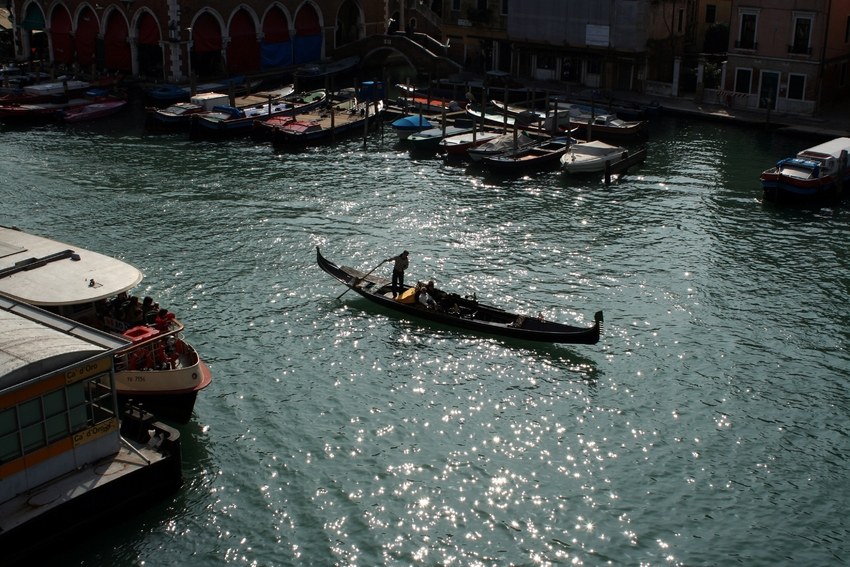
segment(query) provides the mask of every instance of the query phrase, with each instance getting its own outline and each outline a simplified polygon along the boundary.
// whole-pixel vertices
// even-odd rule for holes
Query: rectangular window
[[[538,54],[536,61],[536,68],[539,69],[553,70],[555,67],[555,60],[553,56],[549,54]]]
[[[811,54],[811,49],[810,43],[812,28],[813,17],[809,15],[807,16],[795,15],[794,19],[793,34],[792,42],[789,51],[790,53],[799,54]]]
[[[744,49],[757,49],[757,38],[756,34],[757,28],[757,23],[758,13],[751,13],[745,12],[740,15],[741,18],[737,44],[736,47]]]
[[[679,8],[677,16],[677,33],[684,33],[684,8]]]
[[[451,9],[454,11],[459,11],[461,6],[460,5],[460,0],[452,0]]]
[[[509,0],[502,0],[501,5],[501,15],[505,16],[508,15],[509,5]]]
[[[488,0],[478,0],[477,3],[478,10],[486,10],[488,7]]]
[[[716,22],[716,16],[717,6],[713,4],[706,5],[705,22],[706,23],[712,24]]]
[[[787,98],[797,100],[804,100],[805,94],[805,86],[806,76],[798,74],[789,74]]]
[[[56,441],[115,417],[113,395],[109,373],[102,373],[87,379],[70,385],[63,389],[46,393],[42,396],[22,403],[14,407],[0,411],[0,463],[7,462],[25,455]]]
[[[13,407],[0,412],[0,463],[7,462],[22,455],[20,444],[19,428],[17,419],[16,408]]]
[[[752,70],[748,68],[739,68],[736,70],[735,81],[735,92],[740,93],[749,94],[751,89]]]
[[[846,43],[850,42],[850,16],[848,16],[847,19],[845,27],[845,34],[844,39],[845,43]]]
[[[65,389],[45,394],[43,401],[46,424],[47,439],[48,443],[68,436],[70,432],[68,423],[67,408],[65,398]]]

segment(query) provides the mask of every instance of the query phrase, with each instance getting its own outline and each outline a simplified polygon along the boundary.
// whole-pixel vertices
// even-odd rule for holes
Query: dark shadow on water
[[[345,304],[347,300],[353,309],[376,314],[386,317],[386,322],[400,332],[411,332],[420,336],[426,335],[435,339],[478,339],[497,343],[504,348],[516,351],[518,355],[538,357],[556,365],[563,370],[568,370],[571,374],[564,378],[569,381],[575,379],[575,372],[581,372],[583,379],[594,382],[598,379],[599,371],[594,360],[578,352],[578,349],[599,349],[599,345],[593,345],[562,343],[551,343],[518,339],[488,333],[471,331],[417,317],[402,315],[394,311],[375,304],[356,295],[340,299],[338,303]],[[331,309],[337,300],[328,300],[327,306]],[[600,344],[604,341],[604,327]],[[417,348],[423,346],[419,342]]]

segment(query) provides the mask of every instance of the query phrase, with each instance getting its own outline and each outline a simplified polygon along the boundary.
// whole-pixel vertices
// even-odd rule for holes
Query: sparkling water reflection
[[[476,168],[408,154],[388,135],[296,152],[283,154],[250,142],[194,143],[180,136],[145,136],[131,115],[123,126],[2,131],[4,223],[127,259],[145,272],[145,289],[186,319],[189,337],[211,363],[215,382],[199,399],[196,419],[184,429],[186,486],[177,497],[109,531],[103,541],[71,551],[60,564],[165,565],[180,557],[181,565],[596,565],[841,564],[848,553],[846,517],[848,318],[847,212],[842,207],[795,211],[760,203],[757,173],[800,143],[762,131],[662,117],[653,124],[648,161],[619,182],[605,188],[597,177],[571,177],[552,172],[513,178],[490,177]],[[411,278],[428,279],[510,309],[588,325],[596,309],[605,309],[605,338],[594,347],[537,346],[483,337],[397,318],[340,289],[315,266],[316,245],[332,260],[368,270],[404,247],[413,252]]]

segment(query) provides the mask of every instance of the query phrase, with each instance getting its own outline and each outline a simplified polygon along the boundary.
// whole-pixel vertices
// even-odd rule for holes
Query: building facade
[[[725,104],[755,109],[773,110],[798,114],[812,114],[850,95],[848,68],[850,61],[850,0],[750,0],[743,2],[736,0],[733,4],[730,29],[730,43],[721,96]]]
[[[56,68],[95,73],[115,73],[158,80],[180,81],[192,76],[215,76],[256,73],[323,59],[334,48],[373,34],[385,33],[388,16],[385,1],[333,0],[293,0],[233,2],[226,0],[11,0],[10,5],[15,53],[18,60],[34,59]]]

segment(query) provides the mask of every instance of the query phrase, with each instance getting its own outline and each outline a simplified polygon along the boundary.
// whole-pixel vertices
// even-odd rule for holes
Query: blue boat
[[[400,140],[406,140],[411,134],[435,127],[435,125],[422,115],[407,115],[392,122],[391,126],[398,136]]]
[[[164,105],[188,101],[193,93],[190,86],[165,83],[145,90],[145,95],[153,104]],[[222,91],[226,92],[229,88],[239,86],[245,83],[245,75],[238,75],[218,82],[213,82],[196,85],[194,91],[196,93],[203,93],[217,91]]]

